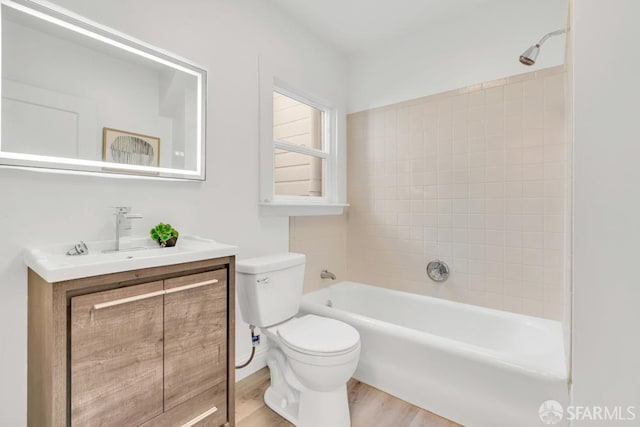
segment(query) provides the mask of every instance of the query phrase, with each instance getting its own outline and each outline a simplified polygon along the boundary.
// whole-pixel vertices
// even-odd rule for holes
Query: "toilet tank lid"
[[[305,255],[297,253],[282,253],[278,254],[258,257],[241,260],[236,261],[236,269],[238,273],[253,274],[258,274],[280,270],[304,264],[305,262]]]

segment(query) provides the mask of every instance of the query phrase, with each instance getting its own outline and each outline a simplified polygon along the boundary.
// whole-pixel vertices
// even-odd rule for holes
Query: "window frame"
[[[339,146],[338,109],[329,102],[295,88],[282,80],[272,77],[261,89],[261,106],[260,111],[261,123],[260,199],[259,203],[262,216],[292,216],[315,215],[331,215],[342,214],[343,210],[347,205],[339,200],[339,189],[342,179],[346,180],[346,176],[341,177],[338,161]],[[273,99],[274,92],[278,93],[317,109],[322,113],[321,142],[321,149],[297,145],[284,141],[275,140],[273,133],[274,114],[273,107]],[[322,196],[280,196],[275,194],[275,169],[274,154],[276,149],[281,149],[318,158],[323,160]]]
[[[286,141],[278,140],[272,137],[273,147],[274,153],[278,149],[322,159],[322,196],[293,196],[277,195],[275,191],[275,175],[273,181],[274,188],[272,199],[274,203],[286,203],[290,204],[311,203],[318,203],[325,204],[329,202],[330,198],[330,185],[327,178],[332,174],[333,169],[333,165],[331,161],[332,155],[335,149],[332,145],[334,138],[331,137],[336,120],[336,114],[335,110],[303,96],[279,85],[274,82],[273,93],[278,93],[303,104],[311,107],[321,112],[321,134],[320,149],[313,148],[294,144]],[[274,176],[275,174],[275,164],[274,166]]]

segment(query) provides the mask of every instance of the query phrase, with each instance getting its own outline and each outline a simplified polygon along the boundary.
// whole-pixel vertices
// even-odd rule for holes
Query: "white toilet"
[[[265,393],[264,400],[269,407],[295,425],[302,427],[349,427],[350,421],[346,384],[356,368],[360,351],[360,338],[357,330],[344,322],[314,315],[297,316],[302,295],[305,266],[305,256],[301,254],[287,253],[276,255],[237,261],[237,286],[240,309],[245,322],[259,327],[269,340],[267,360],[271,376],[271,384]]]

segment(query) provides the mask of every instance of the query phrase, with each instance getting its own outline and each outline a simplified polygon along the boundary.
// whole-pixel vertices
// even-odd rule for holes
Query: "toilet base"
[[[265,402],[268,407],[291,423],[297,426],[301,425],[298,421],[299,406],[298,402],[288,402],[285,396],[277,391],[273,386],[269,386],[265,392],[264,397]]]
[[[267,363],[269,368],[271,383],[264,395],[264,401],[269,408],[293,424],[299,427],[351,427],[346,384],[344,384],[333,391],[326,392],[314,391],[302,385],[296,377],[281,350],[277,348],[270,348],[267,355]]]
[[[347,427],[351,426],[346,385],[337,390],[330,392],[317,392],[306,389],[300,393],[300,402],[289,402],[286,397],[277,391],[273,386],[269,386],[266,391],[264,397],[264,401],[268,407],[291,423],[299,427]]]
[[[351,427],[346,384],[336,390],[329,392],[320,392],[307,389],[300,393],[299,414],[299,424],[295,424],[301,427]]]

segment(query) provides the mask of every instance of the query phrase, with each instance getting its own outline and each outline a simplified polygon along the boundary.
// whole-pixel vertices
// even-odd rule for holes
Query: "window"
[[[261,204],[263,213],[270,215],[307,215],[340,214],[345,205],[339,202],[339,190],[341,182],[337,161],[338,157],[337,132],[337,114],[335,109],[288,89],[283,85],[274,85],[269,92],[271,117],[261,116],[262,120],[269,120],[269,131],[264,126],[261,148]]]
[[[274,157],[274,194],[276,198],[307,197],[322,197],[326,194],[323,187],[325,162],[330,153],[325,148],[323,141],[325,132],[323,128],[325,111],[299,101],[274,90],[273,95],[273,135]]]

